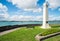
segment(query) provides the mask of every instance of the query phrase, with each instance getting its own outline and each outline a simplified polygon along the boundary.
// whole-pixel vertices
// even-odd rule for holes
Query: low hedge
[[[58,32],[60,32],[60,29],[54,29],[50,28],[52,29],[47,29],[39,35],[41,36],[45,36],[51,34]]]

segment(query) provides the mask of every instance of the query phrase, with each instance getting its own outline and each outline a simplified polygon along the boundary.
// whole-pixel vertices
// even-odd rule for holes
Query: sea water
[[[29,24],[42,24],[42,21],[0,21],[0,27],[3,26],[14,25],[18,25]],[[51,22],[47,22],[50,24],[60,24],[60,21],[49,21]]]

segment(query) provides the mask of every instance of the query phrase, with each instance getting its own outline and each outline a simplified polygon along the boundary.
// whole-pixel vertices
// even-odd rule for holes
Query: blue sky
[[[43,12],[43,5],[46,0],[17,0],[19,1],[15,0],[0,0],[0,21],[4,20],[13,21],[41,21],[42,20]],[[47,0],[49,5],[48,4],[48,8],[49,20],[60,20],[60,0]]]

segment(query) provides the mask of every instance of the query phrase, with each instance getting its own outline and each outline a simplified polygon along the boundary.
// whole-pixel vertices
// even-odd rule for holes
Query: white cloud
[[[38,21],[42,21],[42,18],[44,17],[40,16],[36,16],[36,20]]]
[[[9,16],[9,21],[42,21],[43,19],[42,15],[40,16],[31,16],[19,15],[14,15],[10,17]],[[54,15],[50,15],[49,17],[49,21],[58,20],[60,20],[60,16],[58,16],[58,17]]]
[[[36,8],[37,6],[37,1],[39,0],[7,0],[8,2],[12,2],[14,6],[15,5],[17,6],[15,7],[27,9],[26,8],[28,9],[31,8]]]
[[[51,21],[55,19],[54,16],[55,15],[49,15],[49,19],[47,20]]]
[[[8,9],[6,6],[0,3],[0,20],[6,20],[8,17],[9,16],[7,11]]]
[[[24,9],[24,11],[29,11],[38,12],[42,12],[42,8],[36,8],[34,9]]]
[[[9,21],[42,21],[43,19],[42,15],[40,16],[30,16],[26,15],[28,16],[22,15],[13,15],[9,17],[8,20]],[[49,17],[49,21],[58,20],[60,20],[60,16],[58,16],[58,17],[54,15],[50,15]]]
[[[2,18],[8,18],[9,15],[7,14],[0,14],[0,18],[4,17]]]
[[[60,16],[56,16],[58,17],[55,17],[55,20],[60,20]]]
[[[14,21],[22,21],[20,20],[24,21],[27,21],[27,16],[17,15],[12,15],[9,19],[9,20]]]
[[[49,8],[55,9],[59,7],[60,7],[60,0],[47,0],[49,4]]]
[[[43,16],[30,16],[18,15],[14,15],[10,17],[9,20],[10,21],[41,21],[42,17]]]
[[[60,16],[50,15],[49,17],[49,21],[58,20],[60,20]]]
[[[42,8],[38,8],[37,2],[39,1],[37,0],[17,0],[19,1],[15,0],[7,0],[8,2],[12,2],[13,5],[17,5],[15,6],[19,8],[21,9],[21,8],[25,11],[30,11],[37,12],[41,12],[42,10]]]
[[[16,5],[16,7],[26,9],[35,8],[39,7],[37,5],[38,0],[17,0],[19,1],[15,0],[7,0],[8,2],[12,2],[13,5]],[[45,0],[48,1],[49,5],[49,8],[56,9],[58,7],[60,7],[60,0]]]
[[[4,5],[0,3],[0,13],[1,11],[5,12],[9,9]]]

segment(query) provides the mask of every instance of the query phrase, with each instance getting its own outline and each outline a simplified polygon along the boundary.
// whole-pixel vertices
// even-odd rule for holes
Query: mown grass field
[[[0,36],[0,41],[37,41],[35,40],[35,37],[37,34],[44,32],[46,29],[41,29],[40,26],[35,26],[35,28],[26,28],[26,27],[23,27],[20,29],[10,33],[2,36]],[[49,39],[44,41],[49,41],[55,39],[54,41],[57,39],[58,40],[60,39],[60,36],[58,36],[54,38]],[[59,27],[57,29],[59,29]],[[54,27],[53,27],[54,28]],[[55,27],[56,28],[56,27]]]
[[[60,41],[60,35],[59,35],[52,37],[45,40],[43,41]]]

